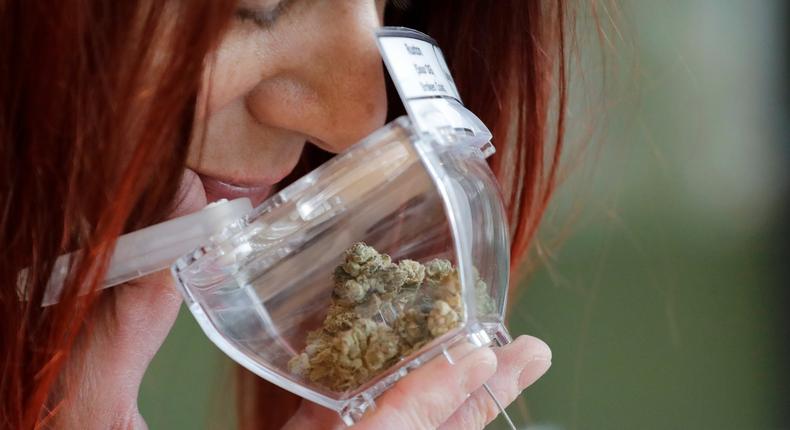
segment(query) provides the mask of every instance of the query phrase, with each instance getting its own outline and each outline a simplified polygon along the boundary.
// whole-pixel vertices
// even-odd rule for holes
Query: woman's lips
[[[222,177],[213,176],[195,171],[203,184],[208,202],[214,202],[221,199],[231,200],[241,198],[249,198],[253,206],[257,206],[269,197],[278,184],[290,174],[298,164],[302,153],[303,144],[298,152],[294,152],[292,159],[279,164],[276,168],[264,169],[269,173],[265,176],[236,178],[228,176]],[[315,140],[325,145],[321,140]]]
[[[250,199],[253,206],[257,206],[267,198],[268,198],[274,188],[274,184],[243,185],[227,182],[207,175],[199,174],[202,183],[206,194],[207,202],[213,202],[222,199],[232,200],[245,197]]]

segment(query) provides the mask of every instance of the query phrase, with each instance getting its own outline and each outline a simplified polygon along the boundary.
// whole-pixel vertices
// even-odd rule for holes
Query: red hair
[[[72,349],[76,334],[90,325],[89,313],[96,294],[78,298],[79,285],[97,286],[118,234],[160,221],[172,205],[190,141],[197,93],[201,84],[203,61],[219,40],[235,8],[234,1],[196,0],[189,2],[78,0],[47,2],[36,0],[0,0],[0,250],[0,316],[0,428],[31,428],[43,426],[58,406],[57,379]],[[561,0],[465,0],[414,1],[406,10],[388,9],[386,23],[420,29],[436,38],[444,50],[464,101],[493,131],[497,153],[490,162],[502,186],[511,227],[513,268],[523,259],[553,188],[562,144],[565,100],[565,9]],[[242,428],[278,429],[294,411],[300,399],[242,370],[240,420]],[[71,266],[60,304],[49,308],[38,307],[56,256],[80,248],[82,257]],[[306,152],[304,159],[311,167],[321,158]],[[18,286],[18,272],[29,267],[24,285]],[[24,288],[31,300],[19,301],[18,287]],[[553,103],[558,122],[549,124]]]
[[[96,286],[104,270],[115,238],[124,231],[159,221],[173,202],[188,147],[205,54],[212,49],[233,11],[233,4],[209,0],[182,2],[79,0],[46,1],[30,0],[0,0],[0,193],[0,316],[0,428],[24,429],[42,427],[57,409],[65,393],[57,393],[56,381],[80,330],[84,330],[95,294],[84,299],[77,298],[78,285]],[[79,249],[83,256],[72,264],[60,304],[43,309],[39,304],[56,256]],[[21,286],[31,300],[20,301],[17,292],[17,275],[26,267],[28,275]],[[162,56],[150,47],[161,48],[168,55]]]

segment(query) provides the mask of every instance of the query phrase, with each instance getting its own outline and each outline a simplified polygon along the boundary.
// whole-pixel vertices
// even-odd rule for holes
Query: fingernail
[[[516,342],[521,341],[525,342],[525,348],[527,349],[527,353],[531,358],[540,358],[551,362],[552,354],[550,347],[542,340],[536,337],[527,335],[521,335],[516,340]]]
[[[551,367],[552,353],[550,347],[540,339],[536,337],[524,335],[519,337],[517,341],[525,342],[526,354],[529,357],[519,377],[519,385],[521,389],[525,389],[539,379]]]
[[[527,362],[519,377],[519,387],[523,390],[530,386],[546,373],[551,366],[551,360],[544,357],[537,356]]]

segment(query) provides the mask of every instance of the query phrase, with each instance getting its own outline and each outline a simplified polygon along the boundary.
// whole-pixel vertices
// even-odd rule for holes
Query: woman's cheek
[[[250,36],[248,31],[241,29],[230,29],[218,47],[206,60],[203,75],[203,79],[196,112],[197,120],[221,110],[230,103],[247,95],[264,79],[271,74],[267,72],[265,50],[258,38]],[[269,69],[273,64],[269,63]]]

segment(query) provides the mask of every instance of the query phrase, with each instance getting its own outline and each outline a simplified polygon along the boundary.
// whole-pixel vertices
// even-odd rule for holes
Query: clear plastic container
[[[470,341],[481,348],[494,340],[502,344],[510,340],[503,323],[509,271],[509,247],[507,225],[497,184],[484,159],[491,146],[472,138],[469,130],[445,129],[439,135],[415,132],[408,117],[401,117],[276,194],[237,223],[173,265],[173,272],[187,305],[211,340],[234,360],[265,379],[303,397],[339,412],[347,423],[353,423],[368,408],[375,405],[375,398],[411,369],[448,350],[455,342]],[[360,241],[389,256],[393,264],[408,259],[425,264],[436,259],[448,260],[455,269],[459,303],[452,304],[457,319],[434,337],[403,354],[387,358],[385,368],[363,370],[367,374],[340,388],[294,371],[294,363],[305,351],[310,331],[321,330],[331,304],[337,300],[335,271],[344,263],[345,251]],[[365,316],[388,334],[402,327],[405,312],[421,312],[426,319],[436,302],[425,299],[429,286],[420,284],[422,298],[365,303]],[[363,349],[360,359],[366,367],[370,358]]]

